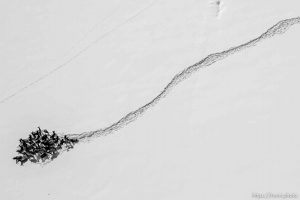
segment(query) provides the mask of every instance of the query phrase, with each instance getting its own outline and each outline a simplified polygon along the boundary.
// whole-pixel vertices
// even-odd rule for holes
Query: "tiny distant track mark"
[[[219,18],[221,14],[223,5],[223,2],[220,0],[213,0],[211,1],[210,2],[209,9],[210,15],[211,15],[216,18]]]

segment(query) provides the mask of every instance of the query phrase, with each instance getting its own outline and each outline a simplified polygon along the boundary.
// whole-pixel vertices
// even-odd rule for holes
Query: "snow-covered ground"
[[[115,122],[128,113],[149,102],[167,85],[176,73],[212,53],[218,52],[254,39],[280,20],[300,16],[300,0],[273,1],[269,0],[224,0],[219,2],[211,0],[87,0],[83,1],[75,0],[30,1],[0,0],[0,137],[0,199],[14,200],[25,199],[62,200],[135,199],[207,199],[253,199],[252,193],[296,193],[300,199],[300,130],[299,126],[300,100],[299,90],[300,58],[300,24],[292,27],[285,33],[266,40],[253,47],[242,51],[199,71],[175,87],[170,94],[136,121],[111,135],[77,145],[71,152],[64,153],[52,162],[44,166],[27,163],[21,167],[15,164],[13,159],[19,138],[24,138],[38,126],[68,134],[76,134],[105,127]]]

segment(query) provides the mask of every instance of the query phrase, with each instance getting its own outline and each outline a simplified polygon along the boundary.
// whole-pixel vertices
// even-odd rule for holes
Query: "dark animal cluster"
[[[66,135],[62,137],[58,136],[54,131],[50,134],[46,129],[42,131],[39,126],[37,131],[31,133],[27,139],[20,139],[19,147],[17,151],[20,155],[13,158],[18,164],[19,162],[22,166],[25,162],[30,161],[35,163],[42,162],[50,159],[52,160],[56,158],[59,154],[60,150],[64,149],[68,150],[73,148],[74,144],[79,141],[76,139],[68,138]]]

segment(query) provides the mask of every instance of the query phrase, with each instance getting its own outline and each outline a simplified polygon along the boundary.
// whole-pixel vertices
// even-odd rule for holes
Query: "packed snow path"
[[[67,137],[75,138],[79,140],[88,140],[95,137],[104,136],[112,133],[118,130],[139,117],[147,110],[151,107],[155,105],[163,98],[179,83],[189,77],[196,72],[201,68],[209,66],[218,61],[222,60],[228,56],[250,47],[254,46],[258,43],[264,40],[272,37],[278,34],[283,34],[290,27],[300,22],[300,17],[296,17],[294,18],[286,19],[280,21],[270,28],[265,32],[256,38],[249,41],[245,43],[228,49],[224,51],[211,54],[206,57],[200,61],[186,68],[179,73],[175,75],[172,79],[164,88],[158,95],[149,102],[143,106],[129,113],[120,119],[120,120],[105,128],[93,131],[86,132],[79,134],[71,134]]]

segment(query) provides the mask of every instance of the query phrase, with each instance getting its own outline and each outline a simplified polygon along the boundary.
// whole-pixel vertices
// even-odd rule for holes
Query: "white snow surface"
[[[110,135],[76,145],[74,149],[61,155],[53,161],[43,166],[30,163],[20,166],[12,160],[20,137],[24,138],[38,126],[66,134],[77,134],[106,127],[117,121],[128,113],[149,102],[168,84],[175,74],[213,53],[222,51],[254,39],[281,20],[300,16],[300,0],[273,1],[267,0],[223,0],[219,2],[210,0],[87,0],[83,1],[75,0],[30,1],[0,0],[0,137],[0,199],[7,200],[39,199],[46,200],[90,200],[107,199],[112,200],[125,199],[150,200],[203,199],[208,200],[231,199],[253,199],[252,193],[296,193],[300,199],[300,129],[299,125],[300,101],[299,89],[300,61],[300,25],[293,26],[285,33],[271,38],[200,70],[178,85],[161,101],[134,122]]]

